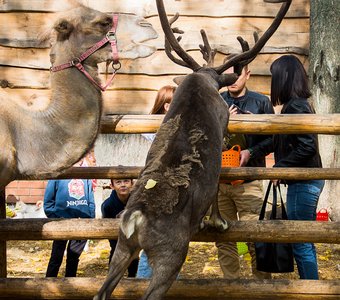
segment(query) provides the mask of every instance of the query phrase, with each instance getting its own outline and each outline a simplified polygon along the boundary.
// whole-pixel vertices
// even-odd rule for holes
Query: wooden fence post
[[[6,241],[2,240],[0,240],[0,278],[6,278],[7,276],[7,266],[6,247]],[[5,219],[6,217],[6,203],[5,190],[1,191],[0,192],[0,219]]]

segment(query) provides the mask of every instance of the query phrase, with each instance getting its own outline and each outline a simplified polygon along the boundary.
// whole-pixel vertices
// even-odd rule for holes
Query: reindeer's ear
[[[68,21],[64,19],[62,19],[58,21],[57,22],[54,27],[57,33],[57,40],[60,41],[67,40],[74,28],[74,26]]]
[[[178,85],[180,85],[182,83],[186,76],[184,75],[182,76],[178,76],[173,79],[174,82]]]
[[[231,85],[237,81],[238,77],[239,76],[235,73],[230,73],[228,74],[223,74],[219,75],[218,79],[219,87],[220,88]]]

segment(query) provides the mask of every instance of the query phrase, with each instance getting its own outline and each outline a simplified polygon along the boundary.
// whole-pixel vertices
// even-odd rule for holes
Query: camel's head
[[[61,62],[67,59],[72,59],[81,55],[93,45],[103,39],[107,33],[112,28],[113,20],[112,15],[102,13],[84,6],[79,6],[62,14],[55,23],[54,28],[56,35],[56,42],[53,47],[52,55],[55,55],[55,59]],[[152,25],[142,18],[132,15],[119,15],[116,33],[118,53],[119,53],[119,59],[135,59],[141,57],[146,57],[155,52],[156,48],[142,43],[157,38],[157,34]],[[85,62],[92,65],[112,59],[111,46],[107,44],[90,56]]]

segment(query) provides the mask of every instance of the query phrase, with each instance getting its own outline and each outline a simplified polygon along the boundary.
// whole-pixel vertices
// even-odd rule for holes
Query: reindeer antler
[[[251,50],[248,44],[241,36],[237,38],[241,45],[243,53],[234,56],[229,60],[222,65],[218,67],[214,68],[219,75],[229,68],[238,64],[243,66],[250,63],[253,60],[277,29],[281,23],[289,8],[291,4],[292,0],[264,0],[264,2],[271,3],[280,3],[284,2],[281,7],[278,13],[274,19],[272,23],[266,31],[259,39],[257,33],[254,33],[255,44]]]
[[[179,42],[174,35],[174,32],[169,22],[165,11],[164,4],[162,0],[157,0],[156,2],[160,20],[163,31],[165,36],[166,42],[165,50],[169,58],[176,63],[189,68],[193,70],[197,70],[202,67],[179,45]],[[182,60],[176,58],[170,53],[172,48]],[[179,18],[177,13],[172,20],[171,24]]]
[[[214,59],[217,52],[217,50],[216,49],[212,49],[210,45],[206,34],[204,30],[203,29],[200,31],[204,45],[199,44],[200,50],[201,54],[202,52],[203,57],[207,62],[207,66],[209,67],[213,67],[214,63]]]
[[[221,66],[213,68],[213,66],[214,58],[216,54],[216,49],[211,48],[204,30],[200,30],[204,44],[199,46],[204,59],[208,63],[205,66],[212,68],[219,74],[223,73],[226,70],[233,66],[237,66],[241,67],[252,62],[269,39],[274,33],[280,25],[290,6],[292,0],[264,0],[264,2],[271,3],[283,3],[278,13],[269,27],[262,36],[260,39],[257,33],[254,33],[255,45],[250,49],[248,42],[241,37],[237,38],[241,46],[242,50],[241,54],[229,56],[227,60]],[[184,32],[176,28],[171,28],[171,26],[178,18],[178,13],[169,21],[168,21],[164,6],[163,0],[156,0],[160,20],[165,37],[165,51],[168,57],[177,64],[191,69],[195,72],[202,67],[180,46],[179,42],[181,38],[176,39],[174,33],[178,33],[182,34]],[[171,52],[173,49],[181,59],[174,57]],[[237,73],[243,68],[238,68]]]

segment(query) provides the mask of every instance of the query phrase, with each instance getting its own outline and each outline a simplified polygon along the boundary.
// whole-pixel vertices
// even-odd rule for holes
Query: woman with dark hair
[[[311,114],[316,113],[308,100],[311,94],[308,85],[308,77],[304,68],[299,59],[292,55],[286,55],[279,58],[272,63],[270,70],[272,75],[271,90],[271,100],[274,106],[279,105],[283,105],[281,114]],[[274,167],[300,167],[321,168],[322,165],[318,147],[318,138],[316,134],[283,134],[274,136],[274,151],[275,163]],[[318,201],[324,185],[324,180],[300,180],[287,180],[287,209],[288,219],[293,220],[316,220],[316,212]],[[318,269],[316,251],[313,243],[297,243],[293,245],[294,257],[296,261],[299,274],[301,279],[318,279]]]

